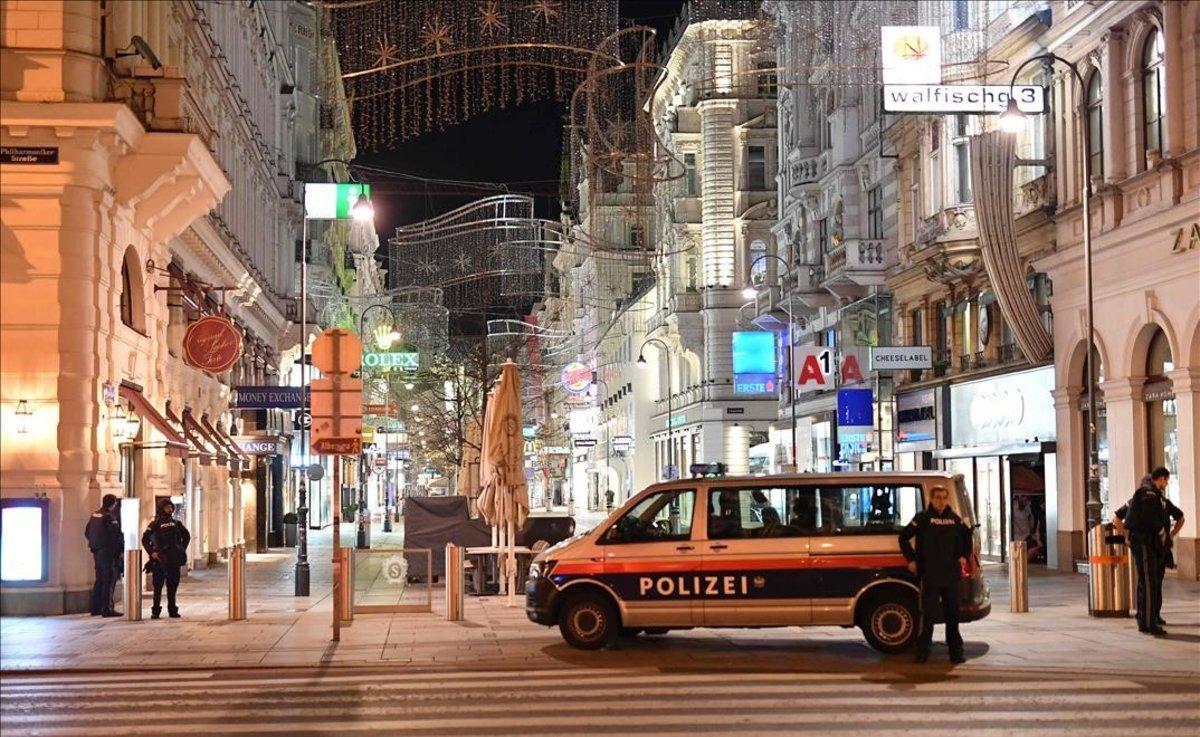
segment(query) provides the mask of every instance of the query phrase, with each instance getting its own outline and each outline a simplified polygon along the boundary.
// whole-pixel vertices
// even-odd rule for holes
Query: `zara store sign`
[[[1052,394],[1054,383],[1053,366],[1040,368],[952,386],[950,392],[952,445],[958,447],[1017,442],[1053,440],[1055,436],[1055,417]]]

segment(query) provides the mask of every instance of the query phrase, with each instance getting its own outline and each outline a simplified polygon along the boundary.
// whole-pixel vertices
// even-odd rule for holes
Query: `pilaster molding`
[[[1196,393],[1200,392],[1200,367],[1182,367],[1165,373],[1165,377],[1169,379],[1172,383],[1172,387],[1176,394],[1185,393]]]
[[[1139,402],[1143,400],[1144,382],[1144,377],[1123,377],[1104,381],[1099,386],[1103,393],[1105,404],[1111,405],[1117,402]]]

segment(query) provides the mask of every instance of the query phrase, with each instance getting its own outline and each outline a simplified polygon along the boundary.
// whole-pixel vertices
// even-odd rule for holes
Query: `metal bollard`
[[[1009,574],[1010,596],[1010,611],[1014,613],[1023,613],[1028,612],[1028,579],[1027,546],[1025,541],[1011,541],[1009,547]]]
[[[142,560],[143,552],[140,548],[125,551],[125,559],[124,588],[123,593],[125,601],[125,619],[129,621],[139,621],[143,619],[142,612],[142,594],[143,564]]]
[[[445,550],[445,565],[446,579],[445,583],[446,601],[445,617],[446,621],[462,621],[464,614],[464,558],[465,548],[448,543]]]
[[[245,548],[244,544],[238,544],[231,547],[228,570],[228,619],[231,621],[246,620],[246,614]]]
[[[354,619],[353,607],[354,587],[353,581],[354,549],[349,547],[340,548],[341,559],[339,566],[338,574],[341,578],[339,613],[340,618],[343,625],[349,625]]]

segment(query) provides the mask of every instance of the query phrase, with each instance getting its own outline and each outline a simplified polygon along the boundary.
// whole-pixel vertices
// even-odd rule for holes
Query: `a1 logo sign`
[[[800,393],[832,388],[831,376],[833,375],[833,354],[830,348],[815,346],[800,346],[795,349],[797,366],[796,377],[797,389]]]

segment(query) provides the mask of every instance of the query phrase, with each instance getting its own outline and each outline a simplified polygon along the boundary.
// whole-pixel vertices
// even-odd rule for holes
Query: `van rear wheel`
[[[619,616],[615,608],[607,598],[599,594],[590,592],[581,592],[564,603],[559,612],[559,627],[564,640],[573,647],[586,650],[595,650],[604,648],[612,645],[620,630]]]
[[[913,647],[919,633],[919,611],[914,597],[896,593],[891,593],[873,597],[860,609],[859,626],[867,642],[875,649],[886,654],[904,653]]]

